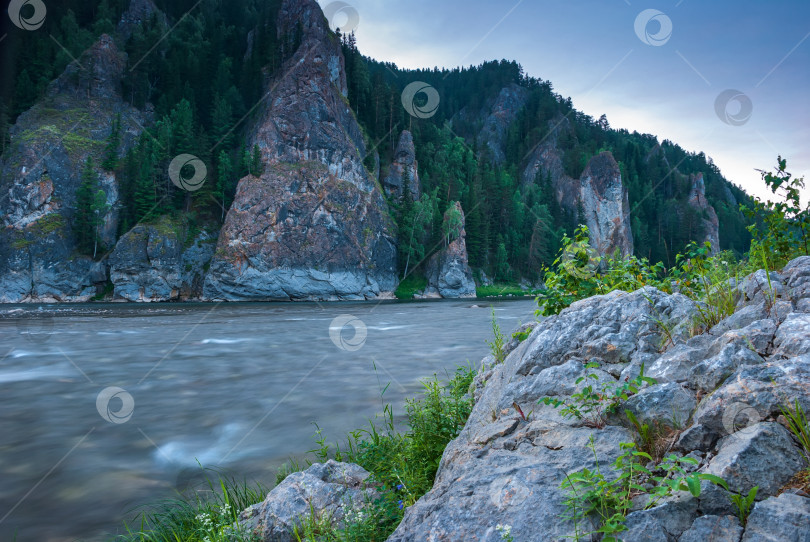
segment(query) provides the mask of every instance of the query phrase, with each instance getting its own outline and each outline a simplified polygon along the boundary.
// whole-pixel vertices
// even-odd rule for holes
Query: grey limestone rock
[[[731,491],[740,494],[746,494],[756,485],[759,489],[756,497],[760,500],[775,495],[805,464],[788,431],[779,424],[772,422],[761,422],[738,431],[724,439],[717,454],[708,465],[705,472],[719,476],[725,480]],[[735,510],[725,490],[707,481],[703,481],[700,499],[702,512],[709,514],[733,514]]]
[[[728,515],[724,516],[710,515],[706,515],[696,518],[691,527],[683,533],[678,542],[739,542],[744,530],[740,525],[738,519],[734,516]]]
[[[369,473],[357,465],[337,462],[330,460],[325,463],[315,463],[305,471],[292,473],[270,492],[263,502],[250,507],[240,513],[239,521],[241,529],[256,535],[264,542],[292,542],[296,539],[293,534],[294,527],[301,525],[303,521],[314,513],[320,518],[329,518],[334,526],[342,525],[347,515],[361,512],[371,502],[379,497],[375,489],[365,486]]]
[[[756,504],[748,519],[742,542],[810,542],[810,499],[785,493],[777,497],[772,497]]]

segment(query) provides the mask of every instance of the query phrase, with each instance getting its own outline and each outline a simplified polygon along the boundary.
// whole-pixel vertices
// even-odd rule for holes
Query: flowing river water
[[[476,365],[489,349],[484,341],[492,338],[489,306],[493,306],[504,334],[535,317],[533,300],[488,302],[471,300],[367,303],[160,304],[156,305],[108,304],[42,306],[3,306],[0,310],[0,540],[51,542],[110,540],[122,531],[123,520],[136,517],[137,508],[185,489],[201,479],[199,464],[272,486],[277,467],[291,456],[301,457],[314,446],[315,422],[330,440],[341,440],[347,432],[366,425],[389,401],[401,415],[405,398],[420,393],[420,380],[435,374],[443,378],[468,360]]]

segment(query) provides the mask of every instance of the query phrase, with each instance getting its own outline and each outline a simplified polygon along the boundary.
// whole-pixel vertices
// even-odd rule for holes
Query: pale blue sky
[[[810,0],[757,1],[699,0],[662,1],[612,0],[346,0],[360,15],[356,33],[362,53],[407,68],[478,64],[486,60],[506,58],[521,63],[529,75],[551,81],[558,93],[571,97],[577,108],[595,117],[606,113],[612,126],[651,133],[712,157],[726,177],[752,192],[763,196],[762,182],[755,168],[772,168],[779,152],[788,159],[789,169],[810,182]],[[715,114],[715,99],[726,89],[736,89],[749,97],[754,109],[749,120],[740,126],[727,125]],[[633,25],[641,11],[652,8],[661,11],[672,23],[671,37],[661,46],[649,45],[637,36]],[[655,35],[659,25],[653,21],[645,29]],[[731,103],[727,112],[734,116],[739,105]],[[342,24],[344,15],[337,14],[336,24]],[[320,0],[323,7],[332,0]]]

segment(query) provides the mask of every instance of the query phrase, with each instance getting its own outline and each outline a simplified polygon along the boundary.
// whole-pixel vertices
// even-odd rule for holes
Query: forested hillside
[[[386,163],[393,152],[399,130],[407,129],[413,132],[423,191],[438,201],[432,207],[442,210],[453,200],[461,201],[467,214],[467,241],[471,265],[488,269],[500,279],[514,278],[514,273],[527,275],[555,257],[563,232],[570,233],[581,219],[575,210],[563,210],[553,195],[551,180],[542,174],[528,181],[522,176],[532,150],[549,138],[549,132],[561,126],[568,128],[559,139],[566,176],[578,178],[591,157],[603,150],[611,151],[621,168],[623,182],[628,189],[636,256],[673,265],[675,255],[691,240],[702,240],[695,209],[687,205],[690,189],[689,174],[703,173],[707,200],[716,210],[720,224],[720,248],[742,253],[748,249],[750,239],[739,205],[748,201],[748,196],[738,187],[726,181],[708,156],[687,152],[675,143],[646,134],[611,129],[605,115],[597,120],[574,109],[571,99],[556,94],[551,83],[526,75],[517,61],[492,61],[479,66],[450,70],[406,70],[362,56],[352,35],[343,37],[349,84],[349,98],[360,121]],[[486,115],[501,90],[512,85],[526,89],[525,105],[516,112],[505,139],[505,159],[500,164],[489,158],[483,142],[476,139]],[[414,80],[427,83],[437,89],[442,103],[430,119],[415,119],[400,106],[401,90]],[[400,211],[400,224],[407,227],[400,236],[409,238],[409,219]],[[425,245],[431,247],[440,230],[434,227],[434,239],[422,238]]]
[[[368,140],[364,164],[381,179],[390,167],[402,129],[412,131],[421,184],[421,198],[390,198],[398,225],[400,270],[431,255],[446,233],[445,212],[457,200],[464,210],[470,265],[501,281],[535,280],[542,266],[551,263],[560,247],[560,238],[583,220],[582,209],[565,201],[564,187],[546,172],[529,173],[534,150],[551,142],[561,155],[564,179],[577,180],[592,157],[609,150],[620,166],[622,182],[628,191],[634,252],[640,257],[673,265],[674,255],[690,241],[707,239],[704,212],[688,203],[696,173],[703,176],[706,198],[718,217],[720,248],[745,253],[751,240],[738,205],[749,200],[743,191],[725,180],[708,156],[688,153],[673,142],[638,133],[611,129],[604,115],[598,120],[575,110],[571,99],[556,95],[550,82],[526,75],[516,61],[497,61],[458,70],[405,70],[361,55],[353,35],[341,36],[334,36],[343,42],[349,102]],[[296,52],[302,36],[300,28],[278,33],[276,21],[281,0],[181,1],[156,0],[157,10],[144,23],[130,26],[119,23],[129,0],[70,0],[49,6],[43,32],[11,32],[2,49],[4,73],[0,85],[0,151],[8,146],[9,125],[47,93],[48,85],[104,33],[112,34],[128,57],[121,88],[124,99],[147,115],[145,130],[127,153],[119,153],[123,127],[112,118],[113,131],[95,164],[89,163],[77,210],[77,222],[93,226],[94,165],[116,173],[122,209],[117,228],[119,238],[137,223],[156,221],[160,216],[181,214],[192,227],[218,229],[231,205],[238,180],[248,174],[259,175],[262,165],[258,150],[245,144],[254,106],[273,94],[261,94],[286,59]],[[167,162],[180,153],[191,153],[207,163],[208,178],[202,190],[191,193],[177,189],[166,177]],[[416,119],[401,106],[402,90],[413,81],[423,81],[438,90],[440,105],[430,118]],[[506,103],[509,121],[498,136],[484,130],[495,103],[507,88],[519,98]],[[99,252],[91,233],[77,245],[88,256]]]

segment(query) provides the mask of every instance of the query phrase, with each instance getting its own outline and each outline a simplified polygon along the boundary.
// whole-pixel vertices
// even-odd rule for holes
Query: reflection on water
[[[122,305],[114,304],[0,308],[0,514],[0,540],[36,541],[108,540],[137,506],[174,494],[199,477],[198,462],[271,484],[278,464],[313,447],[314,421],[334,439],[360,426],[381,410],[380,387],[390,383],[384,398],[401,407],[404,397],[420,392],[419,380],[436,373],[442,376],[467,359],[476,363],[488,352],[484,340],[491,337],[489,305],[471,309],[472,301],[399,303],[162,305]],[[495,303],[500,326],[506,331],[534,317],[532,300]],[[342,314],[356,317],[330,334],[330,325]]]

